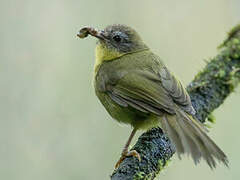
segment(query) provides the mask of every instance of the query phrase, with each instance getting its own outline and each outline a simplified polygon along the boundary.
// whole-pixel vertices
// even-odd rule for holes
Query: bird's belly
[[[149,113],[144,113],[129,106],[125,107],[122,106],[118,104],[110,98],[107,94],[103,93],[97,93],[97,95],[103,105],[110,115],[116,120],[121,123],[129,124],[133,127],[139,129],[149,129],[153,127],[155,127],[159,125],[159,117],[153,114]]]

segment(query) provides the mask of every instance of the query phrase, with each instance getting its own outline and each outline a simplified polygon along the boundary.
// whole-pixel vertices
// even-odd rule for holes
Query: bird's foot
[[[121,156],[117,163],[116,162],[115,169],[117,169],[119,167],[123,160],[127,157],[133,156],[137,158],[139,161],[140,163],[141,159],[140,155],[136,150],[132,150],[130,151],[124,151]]]

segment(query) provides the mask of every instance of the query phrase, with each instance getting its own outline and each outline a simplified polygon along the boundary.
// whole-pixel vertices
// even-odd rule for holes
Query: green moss
[[[239,39],[235,38],[233,39],[232,40],[232,44],[235,45],[239,45],[240,43]]]
[[[228,39],[230,40],[225,43],[226,50],[226,54],[230,57],[236,59],[240,58],[240,43],[239,36],[238,38],[237,35],[240,36],[240,34],[237,34],[240,32],[236,32],[235,36],[236,36],[237,37],[233,37],[231,38],[233,39]]]
[[[232,57],[237,59],[237,57],[238,59],[240,55],[236,53],[234,53]]]
[[[216,119],[214,115],[212,114],[214,113],[210,113],[208,116],[207,120],[212,123],[216,123]]]
[[[158,166],[159,170],[158,174],[168,166],[171,160],[170,159],[164,162],[161,160],[158,161]]]
[[[137,172],[134,176],[133,180],[152,180],[155,175],[154,175],[150,173],[151,174],[146,174],[146,173],[139,171],[141,172]],[[159,160],[158,163],[158,174],[164,169],[167,167],[170,161],[170,160],[165,161],[165,163],[163,160]]]
[[[218,67],[220,70],[219,69],[218,73],[215,74],[215,77],[223,78],[226,74],[226,73],[222,68]]]
[[[161,160],[158,161],[158,167],[160,170],[160,171],[166,168],[169,164],[169,163],[171,160],[170,159],[164,162]]]
[[[232,39],[233,38],[235,39],[232,40],[235,42],[232,42],[238,44],[240,43],[239,39],[237,39],[233,37],[235,37],[240,31],[240,24],[239,24],[233,28],[228,32],[228,36],[223,42],[219,47],[218,45],[218,48],[222,48],[228,44]]]
[[[143,180],[141,179],[145,178],[145,173],[143,172],[138,172],[138,174],[137,172],[133,178],[135,180]]]
[[[240,68],[233,68],[233,70],[231,71],[229,75],[231,75],[228,77],[230,77],[228,81],[225,83],[228,84],[231,89],[231,91],[233,91],[239,83],[239,76],[237,76],[237,72],[239,72],[240,70]]]
[[[164,168],[164,164],[162,160],[159,160],[158,163],[158,167],[160,170]]]
[[[231,29],[228,33],[228,35],[230,38],[236,35],[236,32],[237,34],[240,30],[240,24],[237,25]]]
[[[135,174],[133,178],[133,180],[151,180],[152,178],[152,174],[146,174],[143,172],[139,172]]]

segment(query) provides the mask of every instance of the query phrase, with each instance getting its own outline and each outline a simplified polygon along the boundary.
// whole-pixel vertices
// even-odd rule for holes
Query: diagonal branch
[[[226,40],[219,46],[221,50],[218,55],[210,60],[202,71],[197,74],[192,82],[188,85],[187,89],[191,98],[193,106],[197,112],[196,117],[200,122],[205,122],[213,110],[219,107],[235,88],[240,81],[240,23],[230,31]],[[160,128],[155,128],[142,134],[133,148],[141,155],[142,160],[140,163],[136,158],[130,157],[125,159],[120,166],[111,176],[111,180],[130,180],[135,179],[137,180],[154,179],[159,172],[166,166],[168,161],[175,152],[174,148],[169,139],[165,136]]]

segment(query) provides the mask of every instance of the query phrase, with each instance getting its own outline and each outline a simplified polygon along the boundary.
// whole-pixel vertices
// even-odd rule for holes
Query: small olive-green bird
[[[140,155],[134,150],[128,152],[128,148],[133,137],[137,130],[142,129],[149,129],[153,127],[160,126],[174,144],[179,157],[184,153],[190,154],[194,160],[195,164],[199,162],[201,158],[205,159],[209,166],[212,168],[216,167],[216,159],[228,166],[228,161],[226,156],[222,150],[210,139],[206,133],[206,129],[200,122],[193,118],[195,111],[191,103],[190,97],[181,83],[168,69],[164,64],[159,56],[153,53],[143,41],[137,32],[133,29],[124,25],[112,25],[107,27],[102,31],[98,31],[93,28],[89,27],[82,28],[77,36],[84,38],[90,34],[98,39],[96,50],[96,60],[94,68],[94,81],[95,91],[97,96],[110,115],[119,122],[132,125],[133,130],[123,150],[120,158],[115,167],[116,169],[127,156],[134,156],[140,160]]]

